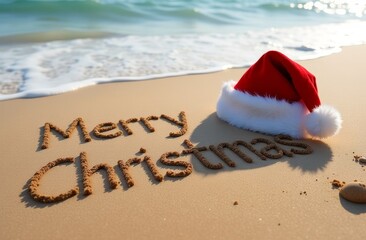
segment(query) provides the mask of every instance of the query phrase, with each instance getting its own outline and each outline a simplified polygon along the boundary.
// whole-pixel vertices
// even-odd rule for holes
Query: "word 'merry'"
[[[122,130],[119,130],[116,123],[110,122],[101,123],[95,126],[92,132],[95,137],[105,139],[118,137],[122,135],[123,131],[128,135],[134,134],[129,125],[133,123],[139,122],[150,132],[155,132],[155,129],[150,122],[150,121],[159,119],[159,117],[152,115],[147,117],[132,118],[125,120],[119,120],[120,125]],[[76,118],[65,131],[54,124],[47,122],[44,124],[41,148],[45,149],[49,148],[50,142],[50,135],[52,131],[56,132],[65,138],[69,138],[77,127],[79,126],[81,130],[84,142],[88,142],[92,141],[84,121],[82,118]],[[184,135],[187,131],[188,127],[186,117],[184,110],[179,115],[180,120],[178,120],[165,114],[161,114],[160,118],[165,120],[180,127],[180,130],[176,132],[170,132],[169,135],[171,137],[178,137]],[[115,132],[107,134],[105,133],[113,130]]]

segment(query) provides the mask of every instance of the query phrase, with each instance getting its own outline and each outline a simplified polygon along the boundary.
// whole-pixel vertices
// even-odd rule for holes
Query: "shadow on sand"
[[[315,140],[294,140],[294,142],[304,143],[310,145],[316,154],[302,155],[294,154],[293,158],[284,156],[278,159],[272,159],[262,160],[257,156],[245,148],[239,148],[253,160],[253,163],[247,163],[245,162],[230,150],[226,151],[225,154],[236,163],[236,167],[230,167],[221,160],[211,151],[201,152],[213,163],[217,163],[221,162],[224,166],[222,169],[214,170],[203,167],[196,159],[192,161],[195,170],[203,174],[213,174],[222,171],[230,171],[244,169],[251,169],[263,167],[279,162],[287,162],[290,167],[294,169],[299,169],[304,172],[315,172],[323,170],[330,161],[332,161],[333,154],[329,146],[323,142]],[[264,138],[274,142],[274,137],[237,128],[230,125],[224,122],[217,117],[215,113],[212,113],[195,128],[191,136],[191,141],[196,143],[200,146],[217,145],[224,142],[231,143],[237,140],[241,140],[250,143],[252,139],[259,138]],[[259,143],[252,146],[258,150],[267,145],[263,143]],[[281,148],[289,151],[292,147],[283,145],[276,143]]]
[[[328,163],[332,161],[333,155],[331,148],[324,142],[316,140],[294,140],[294,141],[308,144],[313,150],[313,154],[305,155],[298,155],[296,154],[292,157],[288,157],[284,156],[276,160],[272,159],[262,160],[257,156],[248,150],[243,148],[240,149],[253,160],[253,163],[248,163],[244,161],[231,151],[229,150],[224,153],[235,162],[236,166],[231,168],[213,153],[209,151],[203,152],[206,158],[210,160],[213,164],[218,163],[222,164],[224,168],[218,169],[209,169],[203,166],[195,157],[191,156],[191,160],[195,171],[205,175],[215,174],[224,171],[247,170],[264,167],[280,162],[286,162],[293,170],[297,169],[303,172],[314,173],[324,170]],[[212,113],[197,126],[194,130],[191,137],[191,141],[197,143],[197,147],[204,146],[208,146],[212,144],[216,146],[221,143],[226,142],[231,143],[237,140],[241,140],[250,143],[252,139],[259,138],[265,138],[274,142],[274,137],[237,128],[230,125],[221,120],[217,117],[216,113]],[[339,197],[340,203],[344,209],[353,214],[358,215],[366,213],[366,204],[356,204]],[[279,144],[278,144],[283,149],[290,151],[291,147]],[[260,144],[253,146],[258,150],[262,147]],[[220,142],[216,142],[219,138]]]
[[[190,156],[194,171],[200,174],[207,175],[215,174],[225,171],[249,170],[268,166],[280,162],[286,162],[293,170],[297,169],[304,172],[314,173],[324,170],[329,162],[332,161],[333,154],[329,146],[323,142],[315,140],[294,140],[294,141],[307,144],[311,146],[315,154],[301,155],[294,154],[293,158],[284,156],[278,159],[272,159],[262,160],[256,155],[243,147],[239,149],[254,161],[252,163],[248,163],[229,150],[225,150],[225,154],[237,165],[234,167],[230,167],[213,153],[209,150],[201,152],[212,164],[222,163],[222,169],[209,169],[201,164],[193,155]],[[189,139],[199,147],[212,145],[217,146],[223,142],[232,143],[237,140],[244,141],[250,143],[252,139],[259,138],[264,138],[274,142],[274,137],[237,128],[230,125],[217,118],[216,113],[212,113],[197,126],[193,131]],[[28,188],[30,179],[24,186],[20,195],[21,200],[26,207],[35,208],[47,208],[62,203],[40,203],[32,199],[29,193]],[[356,215],[366,213],[366,206],[361,204],[355,204],[345,200],[340,197],[340,202],[344,209],[351,213]],[[77,178],[77,185],[82,192],[83,187],[83,182],[79,157],[75,158],[75,166]],[[100,174],[103,179],[105,192],[111,192],[112,190],[109,185],[107,174],[101,170]],[[158,184],[145,164],[141,164],[144,170],[150,180],[151,184]],[[113,167],[119,179],[124,179],[117,166]],[[129,190],[125,181],[121,181],[121,186],[124,191]],[[262,148],[267,144],[259,143],[253,146],[258,150]],[[81,191],[77,196],[77,200],[81,200],[86,198]],[[278,144],[281,148],[289,151],[292,147]],[[158,161],[156,164],[161,169],[168,168]],[[183,178],[169,178],[169,181],[179,181]]]

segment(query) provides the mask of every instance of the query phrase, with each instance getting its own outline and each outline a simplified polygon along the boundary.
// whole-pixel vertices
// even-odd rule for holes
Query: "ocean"
[[[28,97],[36,97],[57,94],[104,82],[125,81],[134,81],[181,75],[203,73],[251,65],[264,53],[269,50],[279,50],[295,60],[313,59],[341,51],[341,47],[366,43],[366,0],[321,0],[317,1],[295,0],[133,0],[0,0],[0,100]]]

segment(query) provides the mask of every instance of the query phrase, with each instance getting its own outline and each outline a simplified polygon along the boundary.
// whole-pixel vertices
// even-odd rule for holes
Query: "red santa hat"
[[[337,134],[341,127],[342,122],[340,113],[333,107],[321,104],[316,83],[316,78],[302,66],[287,57],[281,53],[276,51],[269,51],[262,56],[256,63],[249,68],[238,82],[232,81],[225,82],[222,88],[217,105],[217,113],[218,117],[237,127],[270,134],[286,134],[296,138],[305,138],[309,137],[324,138]]]

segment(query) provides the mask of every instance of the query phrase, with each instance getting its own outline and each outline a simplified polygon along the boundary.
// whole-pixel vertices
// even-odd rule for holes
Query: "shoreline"
[[[283,156],[277,160],[273,159],[262,160],[253,152],[246,152],[253,162],[249,163],[229,152],[228,157],[237,164],[233,168],[221,161],[209,147],[240,140],[249,143],[255,139],[264,138],[274,142],[274,137],[232,127],[216,117],[216,102],[223,82],[240,78],[246,69],[230,69],[213,73],[162,78],[150,81],[135,81],[100,84],[61,94],[44,97],[0,101],[1,122],[0,131],[2,138],[0,149],[2,162],[0,186],[4,193],[0,201],[3,216],[0,220],[0,239],[24,239],[28,238],[47,239],[75,238],[144,239],[158,238],[163,239],[257,239],[261,238],[282,239],[321,239],[338,238],[363,239],[366,229],[359,227],[365,220],[366,205],[348,202],[339,196],[339,190],[332,187],[332,180],[366,182],[366,166],[354,161],[354,155],[366,155],[364,133],[366,128],[362,122],[365,118],[363,94],[365,88],[363,58],[366,54],[366,45],[345,47],[340,53],[299,63],[316,76],[319,93],[322,103],[334,106],[341,112],[344,122],[339,135],[323,140],[293,140],[310,146],[314,152],[305,155]],[[37,172],[49,163],[61,158],[74,160],[49,168],[36,184],[36,193],[53,196],[78,188],[76,195],[58,203],[43,203],[35,201],[29,193],[29,185]],[[210,169],[192,154],[176,157],[170,154],[168,160],[185,162],[175,166],[159,161],[164,153],[181,152],[190,148],[184,140],[188,140],[195,146],[209,149],[201,152],[213,165],[222,164],[221,169]],[[85,131],[79,126],[73,130],[69,137],[64,137],[53,130],[50,134],[48,148],[42,149],[46,123],[50,123],[65,131],[77,118],[82,118],[85,126]],[[92,169],[99,164],[109,165],[119,182],[114,189],[110,184],[107,172],[103,170],[91,175],[85,182],[86,169]],[[129,162],[128,172],[134,183],[130,186],[122,167]],[[87,154],[87,167],[83,166],[82,151]],[[168,176],[169,171],[182,174],[179,178]],[[92,186],[92,195],[83,195],[88,186]],[[265,144],[251,144],[259,151]],[[189,163],[192,171],[187,175],[179,173],[189,169]],[[183,110],[187,123],[187,129],[183,131],[184,125]],[[86,141],[82,136],[89,133],[90,140]],[[288,151],[290,146],[278,144]],[[126,129],[126,125],[132,131],[130,135]],[[140,162],[132,158],[146,159]],[[169,133],[179,133],[175,137]]]
[[[364,44],[364,33],[354,31],[363,27],[366,23],[365,21],[323,25],[315,30],[310,27],[300,28],[282,28],[232,34],[173,35],[155,36],[132,35],[120,37],[102,38],[83,38],[90,35],[85,33],[79,40],[65,41],[52,41],[41,44],[26,44],[15,47],[0,46],[3,51],[3,55],[0,59],[3,68],[0,74],[5,80],[0,85],[0,95],[0,101],[8,99],[53,95],[101,83],[107,82],[156,79],[161,78],[195,74],[203,74],[233,68],[240,68],[251,65],[265,52],[272,49],[281,51],[294,60],[302,60],[315,59],[334,54],[342,50],[342,46]],[[297,38],[303,31],[308,35],[302,42],[298,42]],[[49,32],[44,35],[58,35],[62,33]],[[293,36],[284,41],[279,39],[289,35]],[[327,26],[331,26],[333,33],[327,32]],[[217,49],[221,49],[222,53],[217,55]],[[239,56],[237,52],[247,53]],[[244,39],[248,41],[247,45],[243,43]],[[15,93],[20,89],[25,91]],[[238,49],[232,49],[234,45]]]
[[[224,66],[219,68],[215,68],[202,70],[196,70],[173,73],[169,73],[132,77],[125,77],[103,78],[93,78],[73,83],[67,83],[54,88],[30,90],[8,94],[0,94],[0,101],[4,101],[16,99],[21,99],[34,98],[45,97],[67,93],[67,92],[76,91],[83,88],[101,84],[105,84],[123,82],[148,81],[158,80],[164,78],[168,78],[181,77],[195,75],[200,75],[216,73],[222,71],[239,69],[244,71],[250,67],[250,65],[243,66]],[[342,51],[343,47],[339,49],[334,49],[333,51],[326,54],[313,57],[306,58],[299,60],[294,61],[302,61],[313,60],[324,57],[339,53]],[[366,44],[364,44],[350,46],[361,46]]]

